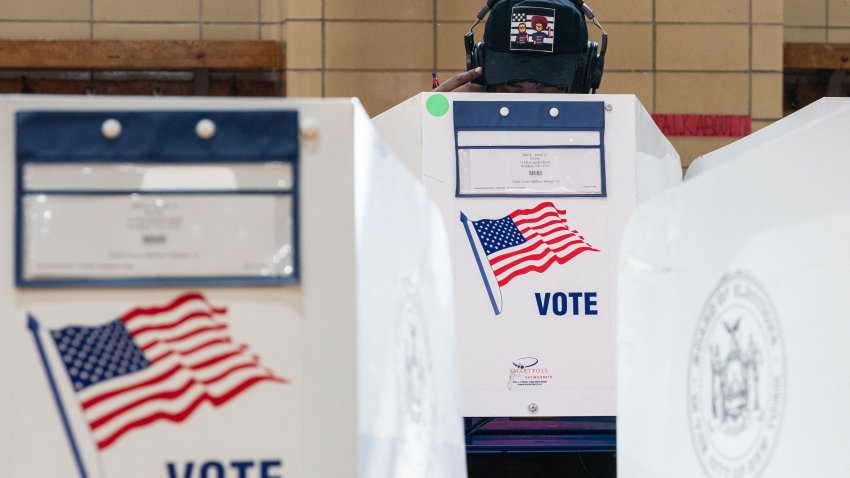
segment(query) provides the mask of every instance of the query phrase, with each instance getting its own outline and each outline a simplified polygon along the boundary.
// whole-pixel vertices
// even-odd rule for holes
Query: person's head
[[[489,91],[512,92],[563,92],[569,90],[577,74],[584,69],[588,56],[588,35],[584,15],[571,0],[497,0],[491,9],[485,26],[484,37],[484,57],[483,62],[485,87]],[[548,31],[546,35],[535,37],[534,42],[521,43],[513,40],[517,34],[525,33],[529,26],[536,32]]]

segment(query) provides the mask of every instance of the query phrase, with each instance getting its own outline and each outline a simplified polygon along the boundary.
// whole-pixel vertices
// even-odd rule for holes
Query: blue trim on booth
[[[298,112],[290,110],[226,111],[183,111],[21,111],[16,114],[15,255],[15,282],[18,287],[42,288],[65,287],[164,287],[281,285],[296,284],[300,281],[299,150]],[[146,195],[269,195],[292,196],[292,220],[293,272],[286,276],[253,276],[118,278],[101,278],[23,279],[23,259],[24,255],[22,198],[28,194],[75,195],[97,196],[133,194]],[[49,190],[24,190],[23,171],[27,163],[49,164],[112,163],[142,162],[151,164],[205,164],[285,162],[292,164],[293,186],[285,189],[201,190]],[[111,140],[104,137],[100,129],[106,119],[116,119],[122,124],[120,137]],[[205,140],[198,137],[194,127],[202,118],[215,122],[216,132],[212,138]]]
[[[112,162],[120,160],[160,162],[188,162],[209,163],[239,161],[267,161],[271,158],[295,160],[299,154],[297,111],[266,110],[262,111],[183,111],[21,111],[16,114],[16,155],[18,159],[35,162],[61,161],[66,162]],[[117,139],[107,139],[101,132],[102,123],[108,119],[119,120],[123,131]],[[215,136],[206,140],[199,138],[195,131],[196,124],[204,118],[214,122],[216,127]]]

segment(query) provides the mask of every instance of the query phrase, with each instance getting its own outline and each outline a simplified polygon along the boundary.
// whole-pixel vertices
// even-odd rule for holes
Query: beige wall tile
[[[784,29],[784,42],[827,42],[827,32],[826,28],[798,27],[786,27]]]
[[[205,40],[258,40],[260,37],[260,27],[256,24],[204,24],[202,27],[202,38]]]
[[[286,65],[286,69],[314,69],[322,67],[322,22],[316,21],[289,21],[286,25],[285,39]]]
[[[65,0],[61,1],[49,0],[0,0],[0,19],[5,20],[90,20],[90,0]]]
[[[433,19],[434,10],[433,1],[423,0],[323,0],[325,4],[325,18],[349,20],[354,19],[377,20],[429,20]]]
[[[267,40],[284,41],[283,30],[282,24],[278,23],[271,23],[267,24],[262,24],[260,31],[260,40]]]
[[[679,154],[681,159],[682,164],[685,169],[698,157],[721,148],[735,141],[740,138],[699,137],[668,137],[671,143]]]
[[[4,39],[27,40],[69,40],[88,39],[90,36],[90,26],[88,22],[2,22],[0,25],[0,38]]]
[[[785,0],[784,7],[784,17],[786,26],[825,26],[826,18],[826,4],[827,0]]]
[[[436,10],[437,20],[460,21],[467,22],[470,26],[473,22],[476,15],[485,4],[487,0],[436,0]],[[477,38],[483,36],[483,31],[484,21],[476,29]]]
[[[752,21],[755,23],[783,23],[784,0],[752,0]]]
[[[285,0],[284,2],[286,15],[285,14],[286,19],[318,19],[322,18],[322,8],[323,0]]]
[[[652,0],[595,0],[590,4],[602,24],[607,27],[607,22],[615,21],[632,22],[642,21],[647,22],[652,21]],[[462,21],[471,25],[476,15],[485,4],[485,0],[436,0],[437,19],[447,21]],[[483,23],[476,28],[477,37],[483,35]]]
[[[286,96],[291,97],[322,97],[322,73],[317,71],[287,71],[285,75],[286,81]]]
[[[653,65],[652,57],[653,51],[653,27],[649,24],[626,24],[619,23],[605,25],[606,30],[609,34],[609,47],[606,55],[605,66],[607,70],[651,70]]]
[[[325,78],[325,97],[344,97],[355,96],[359,98],[370,115],[374,116],[423,91],[430,91],[431,86],[430,71],[416,72],[327,72]]]
[[[242,22],[259,21],[259,0],[201,0],[201,13],[203,21]]]
[[[327,48],[325,68],[335,68],[360,70],[393,69],[431,69],[433,65],[434,46],[433,41],[433,24],[429,22],[414,23],[410,22],[399,23],[387,22],[329,22],[325,24]]]
[[[751,129],[752,127],[752,132],[755,132],[768,126],[772,125],[775,121],[771,120],[753,120],[752,122]]]
[[[749,70],[749,25],[658,25],[656,37],[656,69],[661,70],[696,70],[709,71],[732,70]]]
[[[850,43],[850,28],[829,28],[828,34],[827,41],[831,43]]]
[[[828,21],[829,26],[850,27],[850,0],[828,0]]]
[[[606,22],[617,21],[647,22],[652,21],[653,9],[653,0],[594,0],[591,5],[597,15],[600,22],[607,28]]]
[[[749,7],[746,3],[739,0],[655,0],[656,8],[656,21],[663,22],[710,22],[714,23],[721,22],[737,23],[749,21]]]
[[[468,30],[469,24],[465,23],[450,22],[437,22],[437,69],[453,70],[458,72],[466,70],[466,61],[463,37]],[[480,35],[475,40],[480,41]]]
[[[653,73],[649,72],[611,72],[609,71],[604,73],[598,94],[635,94],[638,98],[646,110],[651,113],[653,110],[654,96]]]
[[[783,71],[783,48],[784,30],[782,25],[754,25],[752,32],[752,66],[753,70]]]
[[[752,76],[752,117],[762,119],[777,119],[783,117],[783,77],[782,73],[754,73]]]
[[[199,29],[197,24],[159,24],[155,23],[147,24],[106,23],[95,23],[93,33],[94,39],[150,40],[195,40],[199,39]]]
[[[749,75],[745,73],[668,73],[658,72],[656,76],[656,105],[655,112],[662,113],[706,114],[730,114],[743,115],[750,114],[749,107]]]
[[[285,12],[285,0],[260,0],[260,21],[265,23],[274,22],[279,22],[285,19],[282,14]]]
[[[93,0],[94,20],[99,21],[126,21],[130,20],[141,21],[197,21],[199,17],[199,4],[195,1],[149,0],[142,2],[135,0]]]

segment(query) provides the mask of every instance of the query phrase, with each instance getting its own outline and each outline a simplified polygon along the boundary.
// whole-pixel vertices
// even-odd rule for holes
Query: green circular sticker
[[[426,108],[429,113],[433,116],[438,117],[442,116],[448,112],[449,108],[449,102],[446,97],[440,94],[436,94],[429,97],[426,102]]]

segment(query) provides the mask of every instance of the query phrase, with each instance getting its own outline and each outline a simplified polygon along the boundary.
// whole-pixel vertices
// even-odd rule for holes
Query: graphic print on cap
[[[555,26],[555,10],[551,8],[533,7],[513,7],[511,17],[510,50],[521,50],[545,52],[553,52]]]

